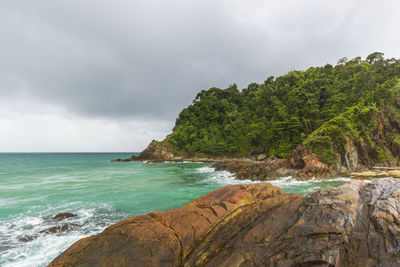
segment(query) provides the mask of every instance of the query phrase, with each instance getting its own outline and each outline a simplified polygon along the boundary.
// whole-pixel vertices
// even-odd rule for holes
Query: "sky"
[[[199,91],[213,87],[225,88],[235,82],[241,89],[253,82],[262,82],[271,75],[278,76],[295,69],[304,70],[311,66],[321,66],[327,63],[334,64],[341,58],[365,57],[375,51],[383,52],[387,58],[400,58],[400,34],[398,34],[400,1],[344,0],[329,1],[311,0],[136,0],[27,0],[23,1],[1,0],[0,8],[0,152],[128,152],[141,151],[153,139],[161,140],[172,131],[175,120],[181,109],[189,105]]]

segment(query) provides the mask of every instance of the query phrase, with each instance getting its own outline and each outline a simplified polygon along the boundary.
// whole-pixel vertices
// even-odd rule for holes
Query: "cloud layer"
[[[261,82],[269,76],[283,74],[293,69],[304,69],[310,66],[336,62],[341,57],[365,56],[374,51],[382,51],[389,57],[400,57],[398,46],[400,37],[396,32],[399,25],[397,15],[400,5],[398,1],[327,1],[307,0],[300,1],[176,0],[169,1],[155,0],[139,1],[117,0],[22,1],[5,0],[0,3],[0,16],[2,20],[0,27],[0,151],[140,151],[150,139],[163,137],[170,130],[179,111],[190,103],[198,91],[214,86],[225,88],[234,81],[242,87],[254,81]],[[37,135],[28,129],[41,128]]]

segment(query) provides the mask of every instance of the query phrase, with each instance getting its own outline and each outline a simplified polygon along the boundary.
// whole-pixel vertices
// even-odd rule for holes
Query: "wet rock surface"
[[[266,183],[247,185],[227,186],[199,198],[180,208],[161,213],[153,212],[146,215],[135,216],[111,226],[101,233],[78,241],[53,261],[49,266],[218,266],[400,266],[400,179],[386,178],[368,183],[361,181],[353,181],[336,188],[318,191],[308,195],[286,194],[279,188]]]
[[[77,226],[76,224],[70,223],[67,222],[60,225],[53,226],[40,231],[36,234],[32,235],[26,235],[19,238],[19,241],[24,242],[29,242],[39,237],[39,235],[55,234],[69,231],[73,229],[73,228]],[[70,213],[59,213],[53,217],[43,222],[46,223],[52,223],[65,220],[69,218],[76,217],[77,215]]]
[[[52,234],[64,232],[71,230],[76,225],[72,224],[61,224],[63,225],[54,226],[44,230],[40,231],[39,234]]]
[[[76,215],[71,213],[60,213],[56,215],[52,218],[51,219],[56,221],[60,221],[68,218],[75,217],[76,217]]]

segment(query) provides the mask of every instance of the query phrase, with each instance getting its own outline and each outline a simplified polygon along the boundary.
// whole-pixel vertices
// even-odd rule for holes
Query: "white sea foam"
[[[163,161],[163,163],[174,164],[181,164],[196,163],[202,163],[202,162],[186,161],[171,161],[165,160],[167,161]]]
[[[66,249],[72,244],[81,238],[101,232],[109,225],[121,219],[122,215],[118,218],[115,217],[115,210],[110,206],[106,204],[85,208],[79,208],[83,203],[67,203],[64,207],[52,207],[36,216],[30,216],[24,215],[16,216],[4,221],[0,222],[0,266],[13,267],[15,266],[20,267],[45,266],[60,253]],[[47,229],[51,227],[63,224],[68,222],[73,226],[72,230],[63,233],[51,234],[39,234],[40,231]],[[72,212],[78,216],[66,219],[60,222],[48,220],[57,213],[67,211]],[[29,242],[21,242],[19,238],[36,235],[37,238]],[[100,208],[103,212],[97,212]]]
[[[261,181],[246,180],[242,180],[236,179],[235,175],[227,171],[217,171],[213,168],[208,166],[204,166],[206,167],[197,168],[197,171],[201,173],[210,174],[206,181],[212,183],[217,183],[222,185],[235,184],[247,184],[254,183],[267,182],[279,187],[288,188],[286,187],[307,186],[311,186],[310,189],[314,189],[316,190],[320,188],[318,184],[330,182],[348,182],[352,180],[351,178],[339,177],[341,178],[323,179],[317,179],[313,178],[308,180],[296,180],[291,176],[283,177],[278,179]],[[369,180],[364,180],[367,182]]]
[[[225,185],[234,184],[242,184],[259,183],[260,181],[243,180],[239,180],[235,178],[235,175],[227,171],[215,171],[215,169],[211,167],[207,166],[199,168],[197,168],[197,171],[201,173],[208,174],[208,176],[205,181],[208,183]]]
[[[334,178],[330,179],[318,180],[321,181],[337,181],[348,182],[352,180],[351,178],[341,177],[337,177],[339,178]]]
[[[327,179],[317,179],[313,178],[308,180],[297,180],[292,177],[292,176],[288,176],[279,179],[266,181],[274,185],[282,187],[285,186],[305,186],[315,184],[330,182],[347,182],[353,180],[350,178],[344,178],[346,177]]]
[[[204,166],[204,167],[197,168],[197,171],[201,173],[211,173],[216,172],[214,168],[208,166]]]
[[[5,260],[2,266],[11,267],[46,266],[50,260],[54,258],[62,251],[66,249],[69,245],[86,236],[81,234],[78,232],[74,232],[67,235],[50,235],[40,236],[36,239],[32,241],[21,244],[14,248],[6,251],[0,255],[0,261],[3,257]],[[51,244],[51,249],[49,249],[49,244]],[[33,250],[36,253],[32,253]]]

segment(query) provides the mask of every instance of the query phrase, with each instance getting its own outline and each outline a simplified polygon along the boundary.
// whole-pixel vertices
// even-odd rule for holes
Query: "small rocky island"
[[[392,178],[384,178],[369,183],[355,180],[336,188],[317,191],[306,196],[295,194],[287,194],[279,188],[267,183],[247,185],[226,186],[207,195],[201,197],[180,208],[161,213],[157,212],[132,217],[109,227],[102,233],[80,240],[55,259],[49,266],[221,266],[400,266],[400,180]]]

